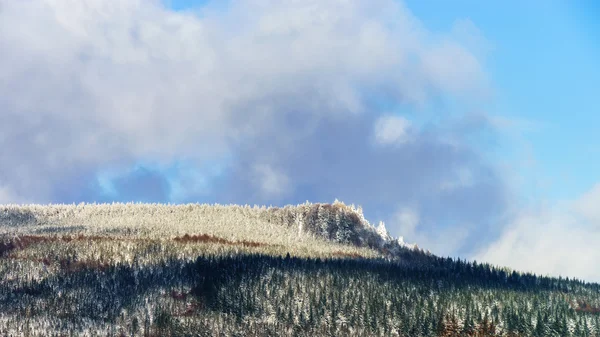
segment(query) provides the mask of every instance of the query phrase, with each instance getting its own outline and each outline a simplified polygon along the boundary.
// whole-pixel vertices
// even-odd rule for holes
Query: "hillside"
[[[576,280],[550,278],[518,273],[488,265],[437,257],[390,237],[383,226],[374,227],[363,216],[360,208],[337,202],[333,204],[305,204],[280,208],[210,205],[106,204],[96,205],[0,206],[0,334],[36,336],[86,335],[91,336],[280,336],[600,336],[600,286]]]
[[[14,205],[0,206],[0,233],[7,244],[19,245],[19,241],[42,240],[48,243],[73,239],[109,242],[113,244],[124,242],[129,244],[158,241],[166,245],[177,244],[178,257],[195,257],[196,251],[186,251],[196,243],[210,243],[214,245],[202,245],[203,253],[215,249],[219,251],[239,251],[277,255],[289,254],[300,257],[315,257],[358,256],[368,258],[385,256],[393,259],[393,252],[406,245],[389,237],[384,227],[375,228],[364,217],[360,209],[337,202],[333,204],[307,204],[282,207],[257,207],[230,205],[202,205],[198,204],[178,205],[144,204],[82,204],[78,205],[22,206]],[[123,251],[116,250],[110,253],[115,262],[132,262],[124,257]]]

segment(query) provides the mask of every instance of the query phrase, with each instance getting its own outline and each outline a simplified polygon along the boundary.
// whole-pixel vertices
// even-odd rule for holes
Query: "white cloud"
[[[395,216],[395,224],[398,228],[398,232],[405,237],[411,238],[415,236],[419,222],[420,221],[418,212],[415,209],[407,207],[403,207],[399,209]]]
[[[454,190],[458,188],[473,186],[474,184],[474,179],[472,171],[467,167],[461,167],[455,170],[453,179],[442,182],[440,188],[445,191],[449,191]]]
[[[0,147],[0,178],[10,182],[12,190],[29,196],[38,201],[52,201],[59,185],[104,166],[132,163],[141,158],[167,162],[179,157],[196,160],[210,159],[231,154],[236,143],[249,141],[266,128],[282,128],[273,121],[275,115],[291,109],[312,119],[324,114],[365,113],[367,99],[361,93],[361,88],[384,88],[391,99],[410,104],[422,102],[441,92],[466,94],[482,86],[484,76],[479,61],[465,48],[450,38],[428,33],[402,4],[392,0],[367,1],[317,0],[287,2],[250,0],[233,2],[218,10],[200,10],[200,15],[169,10],[156,1],[128,0],[117,1],[107,0],[58,1],[54,0],[21,1],[0,0]],[[403,133],[397,129],[382,139],[402,140]],[[396,126],[402,128],[402,122],[395,120]]]
[[[375,121],[374,130],[375,141],[380,145],[400,145],[410,141],[410,129],[411,123],[406,119],[404,117],[391,115],[384,115]]]
[[[272,168],[271,166],[262,164],[263,165],[256,165],[254,168],[255,183],[259,189],[263,197],[266,198],[280,197],[284,195],[292,192],[291,190],[289,178],[283,173]]]
[[[5,204],[14,203],[15,201],[7,187],[0,186],[0,204]]]
[[[416,207],[411,207],[401,206],[396,212],[389,222],[390,226],[394,228],[396,233],[401,236],[408,242],[415,243],[420,247],[428,250],[440,256],[448,256],[454,254],[457,250],[465,245],[469,232],[469,226],[462,224],[455,224],[452,226],[441,227],[433,231],[431,225],[424,222]]]
[[[479,84],[482,79],[478,78],[483,74],[481,66],[475,56],[468,52],[458,44],[450,42],[443,42],[425,53],[423,56],[423,67],[426,72],[431,74],[431,78],[434,86],[448,89],[451,93],[463,93],[469,89],[479,89],[470,87],[473,83],[468,79],[477,78]],[[466,68],[458,69],[454,64],[460,64]]]
[[[0,184],[0,204],[11,204],[28,203],[31,201],[27,199],[26,199],[21,196],[16,194],[9,186]]]
[[[587,219],[587,221],[592,222],[598,226],[600,231],[600,184],[596,184],[592,189],[583,195],[580,199],[576,201],[574,207],[577,212]]]
[[[473,256],[479,261],[486,261],[500,265],[505,265],[520,271],[529,271],[544,275],[576,277],[591,281],[600,281],[600,270],[596,266],[600,256],[600,251],[597,247],[600,240],[600,219],[594,205],[600,205],[600,185],[596,185],[587,193],[578,199],[568,203],[542,206],[535,209],[524,209],[518,213],[496,241]]]

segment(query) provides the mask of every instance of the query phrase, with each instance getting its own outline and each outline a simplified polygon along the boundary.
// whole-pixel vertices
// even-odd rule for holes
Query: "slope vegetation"
[[[403,245],[388,236],[384,227],[374,228],[363,216],[360,208],[336,202],[332,204],[307,204],[282,207],[257,207],[230,205],[201,205],[197,204],[179,205],[145,204],[82,204],[78,205],[22,206],[14,205],[0,206],[0,229],[5,249],[36,242],[55,243],[86,241],[110,243],[168,242],[181,245],[211,244],[210,249],[243,249],[260,253],[312,257],[353,256],[368,257],[389,256]]]
[[[389,237],[383,225],[376,228],[365,220],[360,209],[336,202],[332,204],[306,204],[279,208],[209,205],[155,205],[141,204],[20,206],[16,205],[0,206],[0,335],[27,336],[456,336],[600,336],[600,286],[576,280],[535,276],[476,263],[437,257]]]

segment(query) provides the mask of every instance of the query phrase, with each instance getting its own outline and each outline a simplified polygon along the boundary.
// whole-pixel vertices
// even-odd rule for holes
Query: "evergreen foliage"
[[[127,212],[143,215],[143,205],[103,209],[69,206],[56,213],[52,208],[18,207],[0,209],[0,226],[6,233],[0,240],[0,335],[27,336],[395,336],[600,336],[600,285],[575,279],[540,276],[494,267],[488,264],[434,256],[421,250],[391,245],[361,220],[361,213],[338,203],[332,205],[317,204],[290,210],[228,206],[231,214],[218,207],[201,209],[211,220],[230,219],[235,223],[243,222],[243,214],[252,224],[275,225],[271,230],[299,237],[309,232],[305,245],[284,245],[285,241],[270,238],[260,241],[258,236],[238,237],[231,235],[216,236],[217,228],[177,224],[171,236],[160,231],[144,232]],[[198,219],[198,206],[158,206],[154,216],[174,217],[189,223],[182,214],[191,213],[191,219]],[[83,215],[95,213],[105,222],[94,228]]]

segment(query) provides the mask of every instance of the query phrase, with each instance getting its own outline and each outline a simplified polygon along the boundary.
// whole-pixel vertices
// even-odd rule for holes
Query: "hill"
[[[0,334],[5,335],[52,336],[73,335],[102,336],[315,336],[328,335],[351,336],[600,336],[600,286],[577,280],[543,277],[477,263],[438,257],[390,237],[383,226],[374,227],[363,216],[360,208],[336,202],[332,204],[305,204],[280,208],[211,205],[107,204],[0,206]]]

